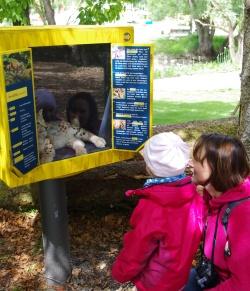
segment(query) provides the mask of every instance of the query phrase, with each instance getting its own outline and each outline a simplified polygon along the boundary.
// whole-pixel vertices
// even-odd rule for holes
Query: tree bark
[[[239,128],[239,133],[240,137],[246,148],[249,158],[250,156],[250,7],[248,7],[248,0],[246,0],[245,3],[244,31],[243,52],[243,59],[241,77],[241,92],[240,105]]]
[[[35,10],[39,15],[44,25],[47,25],[48,24],[47,21],[45,14],[44,3],[43,5],[43,0],[37,0],[39,1],[34,1],[33,6]]]
[[[48,24],[51,25],[56,25],[56,23],[54,15],[54,9],[52,7],[51,1],[49,0],[44,0],[42,1],[44,6],[45,14],[47,21]]]
[[[199,45],[198,51],[199,55],[204,57],[210,59],[212,58],[214,54],[212,44],[212,42],[215,30],[212,26],[209,26],[210,22],[210,18],[208,17],[203,17],[202,19],[198,19],[202,17],[201,16],[197,14],[197,4],[199,0],[188,0],[192,18],[194,19],[197,32],[198,33]],[[201,24],[204,23],[205,25]]]
[[[212,42],[214,34],[215,29],[208,26],[205,26],[200,23],[196,21],[195,22],[198,35],[199,43],[199,47],[198,52],[200,56],[203,56],[209,59],[211,59],[212,58],[214,54],[212,44]],[[209,23],[210,21],[210,19],[202,19],[201,22],[205,23]]]

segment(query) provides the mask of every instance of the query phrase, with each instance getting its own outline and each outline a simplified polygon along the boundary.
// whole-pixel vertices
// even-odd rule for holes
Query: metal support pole
[[[48,285],[63,285],[71,275],[70,255],[69,244],[68,224],[66,195],[65,184],[64,180],[49,180],[45,181],[39,182],[39,192],[40,206],[42,221],[43,243],[45,267],[45,276],[46,276]]]

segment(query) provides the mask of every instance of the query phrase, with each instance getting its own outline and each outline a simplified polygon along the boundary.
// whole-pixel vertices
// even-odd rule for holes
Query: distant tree
[[[204,1],[196,0],[188,0],[189,7],[190,9],[190,13],[192,20],[195,24],[199,40],[199,43],[198,54],[207,58],[212,58],[214,53],[213,50],[213,46],[212,44],[215,31],[215,29],[213,25],[213,20],[210,16],[210,15],[206,13],[209,4],[209,0]]]
[[[76,0],[72,1],[68,0],[34,0],[33,5],[32,5],[35,11],[36,12],[37,12],[45,25],[54,25],[56,24],[55,15],[55,11],[60,10],[60,8],[61,8],[70,4],[73,2],[77,5],[75,6],[79,5],[80,0]]]
[[[80,5],[79,9],[79,13],[78,17],[80,22],[80,24],[102,24],[106,22],[111,22],[119,19],[121,13],[125,8],[125,4],[128,3],[134,3],[139,1],[137,0],[115,0],[117,1],[109,0],[96,0],[94,1],[90,0],[86,0]]]
[[[30,25],[30,18],[29,16],[31,7],[34,7],[35,11],[37,8],[37,11],[43,20],[45,24],[55,24],[54,14],[54,10],[52,6],[51,0],[21,0],[17,1],[13,0],[0,0],[0,22],[5,21],[3,20],[10,22],[14,25]]]
[[[13,24],[14,25],[29,25],[30,23],[29,13],[30,5],[32,2],[32,0],[21,0],[17,1],[13,0],[0,0],[0,22],[7,21]]]
[[[40,2],[44,9],[46,19],[48,24],[51,25],[55,25],[56,23],[55,18],[55,14],[52,3],[51,2],[53,1],[49,0],[40,0]]]
[[[156,2],[153,0],[147,0],[150,9],[151,9],[152,15],[156,16],[157,20],[161,20],[167,15],[171,16],[179,14],[190,15],[195,24],[199,40],[199,54],[203,56],[209,57],[213,56],[212,41],[216,27],[226,32],[228,36],[229,47],[231,59],[235,62],[239,62],[242,52],[242,30],[243,8],[244,5],[243,0],[187,0],[180,1],[168,0],[159,0]]]
[[[162,0],[155,2],[157,1],[152,0],[148,0],[147,3],[148,9],[152,19],[158,21],[159,21],[163,20],[168,13],[167,8],[166,1]]]
[[[207,58],[211,58],[213,56],[212,41],[214,34],[214,28],[210,26],[211,20],[209,16],[204,14],[207,9],[207,5],[209,0],[202,0],[204,1],[196,0],[160,0],[156,1],[152,0],[147,0],[148,8],[152,15],[153,19],[158,20],[163,20],[166,16],[189,15],[191,24],[194,20],[198,36],[199,42],[198,54]]]
[[[29,11],[31,7],[39,14],[44,24],[54,25],[56,24],[55,17],[55,10],[65,4],[73,2],[69,0],[17,0],[19,1],[11,0],[0,0],[0,22],[5,20],[10,22],[14,25],[30,25],[29,15]],[[109,0],[81,0],[83,1],[76,0],[72,0],[78,8],[79,12],[78,17],[80,24],[102,24],[106,22],[111,22],[119,19],[121,13],[125,8],[125,3],[135,3],[140,1],[138,0],[115,0],[117,1]]]
[[[186,0],[157,0],[159,1],[151,0],[146,0],[146,4],[151,16],[153,20],[159,21],[164,19],[167,16],[175,16],[179,14],[186,15],[190,14],[188,3]]]
[[[234,63],[241,63],[243,43],[243,26],[244,4],[244,0],[209,0],[209,4],[204,14],[210,17],[214,22],[209,26],[212,27],[218,28],[227,33],[228,37],[229,46],[229,50],[231,58]]]

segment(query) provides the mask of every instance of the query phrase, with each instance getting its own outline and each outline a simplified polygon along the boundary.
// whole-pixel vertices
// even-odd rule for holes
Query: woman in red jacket
[[[207,203],[208,213],[204,231],[203,261],[203,265],[195,270],[192,270],[188,284],[184,290],[187,291],[205,290],[216,291],[246,291],[250,290],[250,278],[249,274],[250,266],[250,245],[249,241],[250,235],[250,186],[249,167],[247,155],[241,141],[236,138],[219,134],[204,134],[199,138],[194,147],[193,154],[193,182],[199,185],[199,189],[203,188],[204,199]],[[213,278],[211,280],[211,272],[212,270]]]
[[[191,178],[184,175],[184,170],[189,160],[189,147],[181,138],[172,132],[158,134],[154,136],[147,141],[142,152],[148,172],[152,175],[153,179],[148,179],[142,189],[132,190],[126,192],[126,196],[135,195],[141,196],[139,202],[132,215],[130,222],[132,229],[124,235],[124,245],[115,262],[112,269],[112,274],[113,278],[122,283],[128,281],[133,282],[138,290],[165,291],[177,291],[183,288],[188,278],[189,271],[191,267],[193,258],[197,250],[201,238],[202,226],[202,215],[203,203],[201,197],[195,192],[195,187],[191,182]]]

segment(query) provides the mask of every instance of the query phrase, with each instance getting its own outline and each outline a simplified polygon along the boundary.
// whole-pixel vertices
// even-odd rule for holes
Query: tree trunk
[[[49,25],[56,25],[54,14],[54,11],[52,7],[51,2],[50,0],[44,0],[41,2],[43,2],[45,13],[46,18]]]
[[[234,32],[232,28],[230,28],[229,31],[228,35],[229,45],[229,50],[231,58],[234,63],[236,62],[236,50],[234,38]]]
[[[33,7],[36,12],[37,13],[38,13],[44,25],[47,25],[48,24],[47,21],[45,14],[45,12],[44,5],[42,0],[38,0],[40,1],[34,1],[33,6]]]
[[[203,57],[210,59],[214,56],[213,48],[212,46],[212,42],[214,34],[214,29],[208,26],[203,25],[200,23],[196,21],[195,21],[197,32],[198,33],[199,45],[198,54]],[[204,23],[208,24],[210,23],[210,19],[202,19],[201,22]]]
[[[199,0],[189,0],[188,2],[190,7],[191,15],[195,22],[196,29],[198,34],[199,43],[198,54],[203,57],[210,59],[214,56],[213,48],[212,46],[212,42],[215,30],[214,28],[210,26],[210,18],[208,17],[201,17],[201,15],[197,14],[197,4]]]
[[[243,33],[239,33],[239,34],[236,38],[237,44],[238,42],[238,47],[237,52],[238,58],[237,62],[241,64],[242,64],[243,52]]]
[[[242,48],[243,48],[242,41],[242,35],[241,31],[236,37],[234,30],[232,26],[231,27],[230,25],[228,34],[229,48],[230,56],[233,63],[237,64],[242,63],[242,53],[243,55]]]
[[[250,8],[247,4],[247,0],[245,2],[245,16],[244,31],[243,54],[243,59],[241,77],[241,93],[240,106],[239,129],[239,133],[240,137],[246,148],[249,158],[250,156],[250,44]]]

